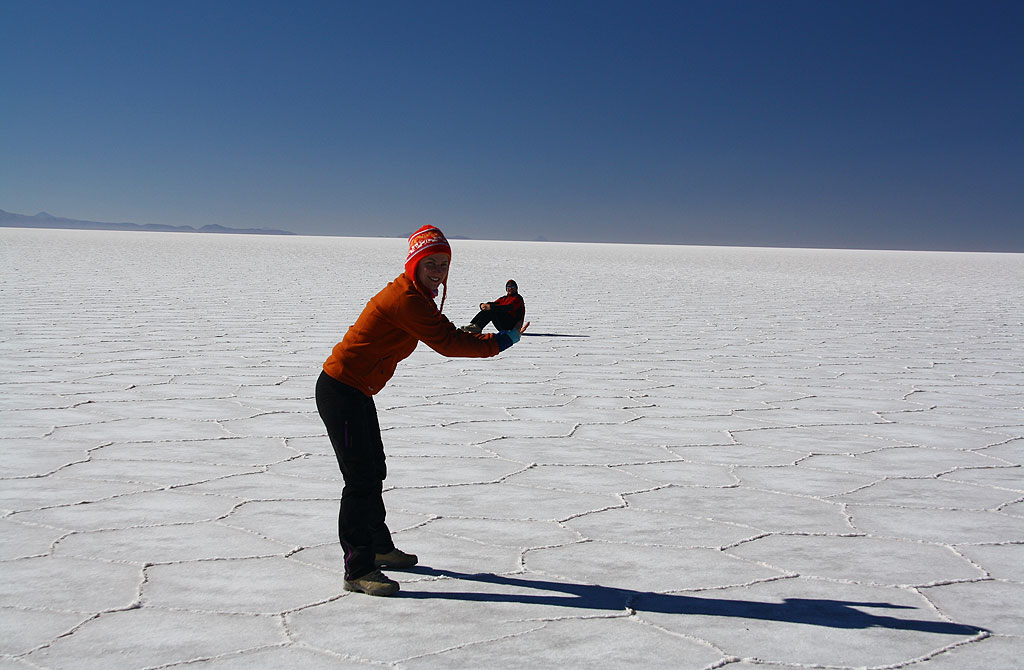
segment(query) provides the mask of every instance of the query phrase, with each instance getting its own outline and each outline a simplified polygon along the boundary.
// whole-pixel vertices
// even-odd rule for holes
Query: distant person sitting
[[[517,282],[511,279],[506,284],[506,295],[492,302],[481,303],[479,313],[472,319],[471,323],[461,329],[471,333],[481,333],[483,328],[492,322],[498,331],[517,329],[523,324],[525,317],[525,302],[518,292]]]

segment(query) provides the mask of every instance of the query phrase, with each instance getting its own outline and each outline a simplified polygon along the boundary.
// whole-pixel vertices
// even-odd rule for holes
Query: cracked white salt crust
[[[396,543],[420,556],[419,568],[389,574],[403,584],[398,597],[383,599],[345,592],[336,528],[341,479],[312,398],[321,363],[371,296],[402,269],[404,240],[201,235],[0,229],[0,668],[584,668],[642,664],[683,668],[1017,668],[1024,649],[1024,343],[1024,255],[714,248],[456,241],[446,313],[460,325],[515,276],[527,301],[531,329],[518,345],[493,360],[445,359],[421,345],[376,400],[390,463],[385,495]]]

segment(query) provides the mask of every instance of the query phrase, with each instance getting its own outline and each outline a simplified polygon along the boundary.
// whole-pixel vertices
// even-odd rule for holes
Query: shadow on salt
[[[420,575],[515,588],[536,589],[538,594],[512,593],[497,593],[481,591],[418,591],[402,590],[397,597],[412,599],[429,599],[522,604],[616,611],[631,609],[641,612],[686,615],[697,615],[811,625],[841,629],[859,629],[882,628],[961,636],[975,636],[989,631],[981,627],[936,620],[905,619],[863,612],[858,607],[895,610],[912,610],[911,606],[880,602],[855,602],[829,599],[787,598],[779,602],[768,602],[713,598],[639,591],[595,585],[527,579],[486,573],[472,574],[420,566],[409,571]]]

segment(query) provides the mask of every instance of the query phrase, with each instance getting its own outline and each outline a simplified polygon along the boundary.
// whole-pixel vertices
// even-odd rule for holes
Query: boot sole
[[[373,596],[391,596],[398,592],[400,588],[397,582],[394,586],[384,585],[380,587],[363,587],[350,581],[344,581],[343,586],[344,590],[351,592],[362,593]]]

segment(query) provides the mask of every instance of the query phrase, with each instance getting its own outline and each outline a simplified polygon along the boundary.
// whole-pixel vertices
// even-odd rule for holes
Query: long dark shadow
[[[469,574],[420,566],[409,571],[416,574],[451,578],[467,582],[476,582],[541,590],[549,593],[536,595],[491,593],[467,591],[463,592],[413,591],[404,586],[398,595],[403,598],[459,600],[481,602],[509,602],[601,610],[621,611],[630,608],[638,611],[670,614],[715,616],[813,625],[844,629],[884,628],[953,635],[973,636],[987,630],[980,627],[941,621],[905,619],[862,612],[858,607],[897,610],[916,609],[909,606],[875,602],[853,602],[823,599],[789,598],[780,603],[698,597],[674,594],[662,594],[592,585],[533,580],[490,574]]]

